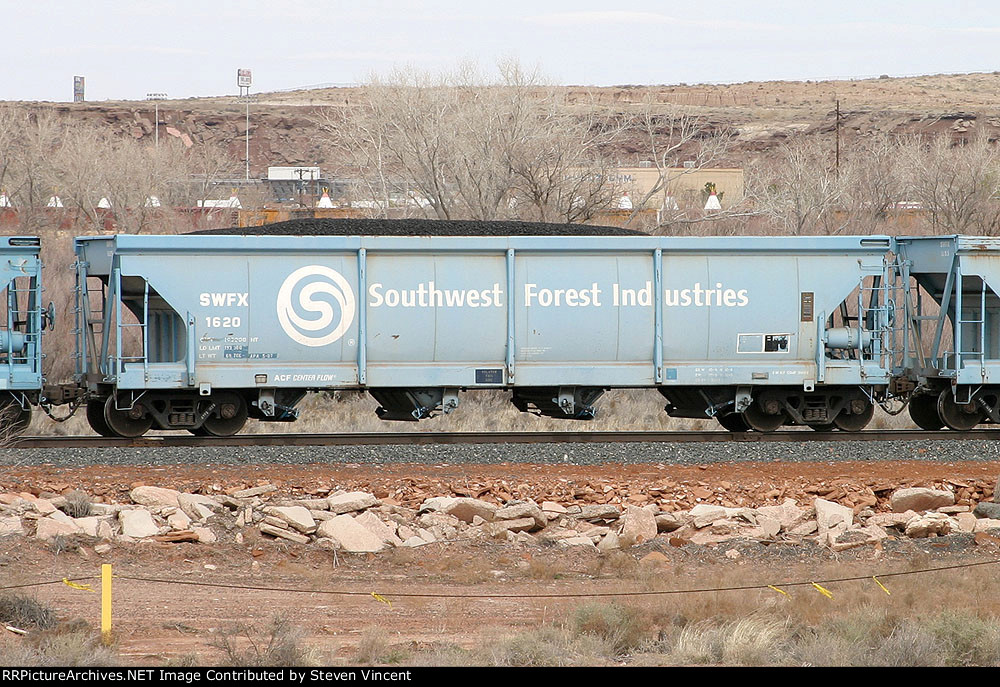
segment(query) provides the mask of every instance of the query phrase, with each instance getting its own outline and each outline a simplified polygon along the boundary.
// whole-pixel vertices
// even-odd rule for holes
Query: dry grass
[[[106,646],[101,643],[100,633],[85,622],[78,620],[59,624],[47,629],[32,633],[25,637],[18,638],[0,644],[0,665],[9,666],[56,666],[95,667],[121,665],[121,660],[113,646]]]
[[[353,658],[353,662],[362,665],[381,665],[398,664],[409,658],[409,652],[397,646],[392,645],[387,632],[379,628],[372,627],[364,631],[360,640],[357,653]]]

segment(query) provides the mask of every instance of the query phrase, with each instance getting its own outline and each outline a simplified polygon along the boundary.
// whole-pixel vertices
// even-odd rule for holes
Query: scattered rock
[[[981,518],[1000,519],[1000,503],[992,502],[980,502],[973,511],[973,513],[976,517]]]
[[[945,514],[933,512],[914,516],[907,524],[905,530],[906,536],[914,538],[923,538],[935,535],[939,536],[948,534],[954,529],[956,524],[954,520]]]
[[[605,552],[621,548],[620,540],[616,532],[610,531],[598,542],[597,547],[600,551]]]
[[[268,484],[241,490],[232,493],[231,496],[237,499],[243,499],[250,498],[273,492],[277,490],[276,486]]]
[[[548,518],[534,501],[529,500],[524,502],[512,503],[496,510],[493,514],[494,519],[499,520],[516,520],[526,518],[532,518],[535,522],[535,529],[542,529],[548,524]]]
[[[849,529],[837,535],[830,540],[830,547],[835,551],[841,551],[869,544],[873,544],[888,537],[883,528],[876,526],[868,526],[864,528],[855,528]]]
[[[955,518],[958,524],[958,528],[960,532],[970,533],[974,532],[977,522],[979,521],[974,514],[967,512],[957,513]]]
[[[13,516],[0,518],[0,537],[24,535],[25,533],[20,517]]]
[[[293,531],[289,529],[284,529],[265,523],[259,525],[260,531],[265,534],[295,542],[301,544],[307,544],[311,539],[307,536]]]
[[[882,527],[889,527],[904,528],[907,522],[918,514],[914,511],[908,511],[900,513],[877,513],[869,518],[867,521],[868,526],[875,525]]]
[[[217,542],[217,537],[213,531],[207,527],[201,527],[195,526],[190,528],[197,538],[198,542],[208,544]],[[308,543],[301,541],[300,539],[300,543]]]
[[[723,519],[728,516],[728,512],[726,508],[722,506],[707,504],[699,504],[690,510],[688,514],[691,519],[694,526],[700,529],[708,526],[717,520]]]
[[[175,530],[180,531],[188,530],[191,524],[191,518],[182,510],[178,510],[167,517],[167,522],[170,527]]]
[[[483,526],[488,536],[495,537],[500,537],[505,536],[507,532],[514,532],[529,531],[536,528],[536,522],[534,518],[526,517],[512,520],[498,520],[491,523],[487,523]]]
[[[354,517],[355,522],[363,526],[385,543],[394,546],[400,546],[403,542],[396,534],[394,530],[380,519],[372,511],[367,511]]]
[[[620,516],[620,511],[618,507],[608,504],[591,504],[582,506],[579,513],[574,515],[581,520],[617,520]]]
[[[577,537],[572,537],[564,539],[560,539],[557,543],[558,546],[565,547],[574,547],[581,546],[591,548],[596,548],[594,542],[589,537],[579,536]]]
[[[903,512],[908,510],[919,511],[926,511],[933,510],[943,507],[954,505],[955,501],[954,493],[950,491],[932,489],[921,487],[915,487],[896,490],[890,497],[890,506],[894,512]]]
[[[660,512],[655,515],[655,520],[658,532],[671,532],[683,527],[683,522],[674,513],[664,512]]]
[[[657,551],[652,551],[639,559],[638,563],[641,565],[665,566],[670,564],[670,560],[664,553]]]
[[[982,518],[976,521],[973,532],[983,532],[994,529],[1000,529],[1000,519]]]
[[[477,516],[485,521],[492,521],[497,510],[497,505],[476,499],[467,497],[440,497],[426,500],[418,510],[422,512],[430,510],[444,513],[467,523],[472,523]]]

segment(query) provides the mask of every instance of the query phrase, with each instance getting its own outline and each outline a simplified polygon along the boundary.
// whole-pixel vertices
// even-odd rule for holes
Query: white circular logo
[[[311,265],[297,269],[286,278],[279,290],[277,297],[277,313],[280,324],[287,335],[298,343],[313,347],[325,346],[340,339],[352,324],[355,314],[355,297],[349,282],[338,272],[325,266]],[[326,300],[317,300],[312,297],[318,293],[328,295],[339,304],[340,318],[333,329],[324,334],[317,334],[330,329],[335,320],[334,307]],[[313,277],[319,278],[307,283],[298,290],[298,311],[292,301],[293,295],[300,283]],[[297,312],[317,313],[318,317],[306,318]]]

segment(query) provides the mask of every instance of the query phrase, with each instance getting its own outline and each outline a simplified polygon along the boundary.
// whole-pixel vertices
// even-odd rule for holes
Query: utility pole
[[[250,88],[252,81],[252,74],[250,69],[238,69],[238,85],[240,89],[240,95],[246,97],[246,142],[245,146],[246,166],[246,180],[249,181],[250,177],[250,134],[249,123],[250,101]]]
[[[158,110],[158,102],[167,98],[167,93],[147,93],[146,99],[154,101],[154,133],[155,147],[158,147],[158,125],[159,121]]]

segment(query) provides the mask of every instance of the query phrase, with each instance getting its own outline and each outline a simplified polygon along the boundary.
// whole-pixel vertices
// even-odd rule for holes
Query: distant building
[[[667,187],[658,191],[644,204],[642,209],[653,210],[705,210],[712,192],[705,189],[713,183],[719,205],[710,209],[726,209],[742,201],[745,195],[744,186],[744,172],[742,168],[704,168],[682,167],[666,169]],[[633,204],[638,206],[659,181],[659,171],[654,167],[622,167],[616,169],[614,181],[629,195]]]

